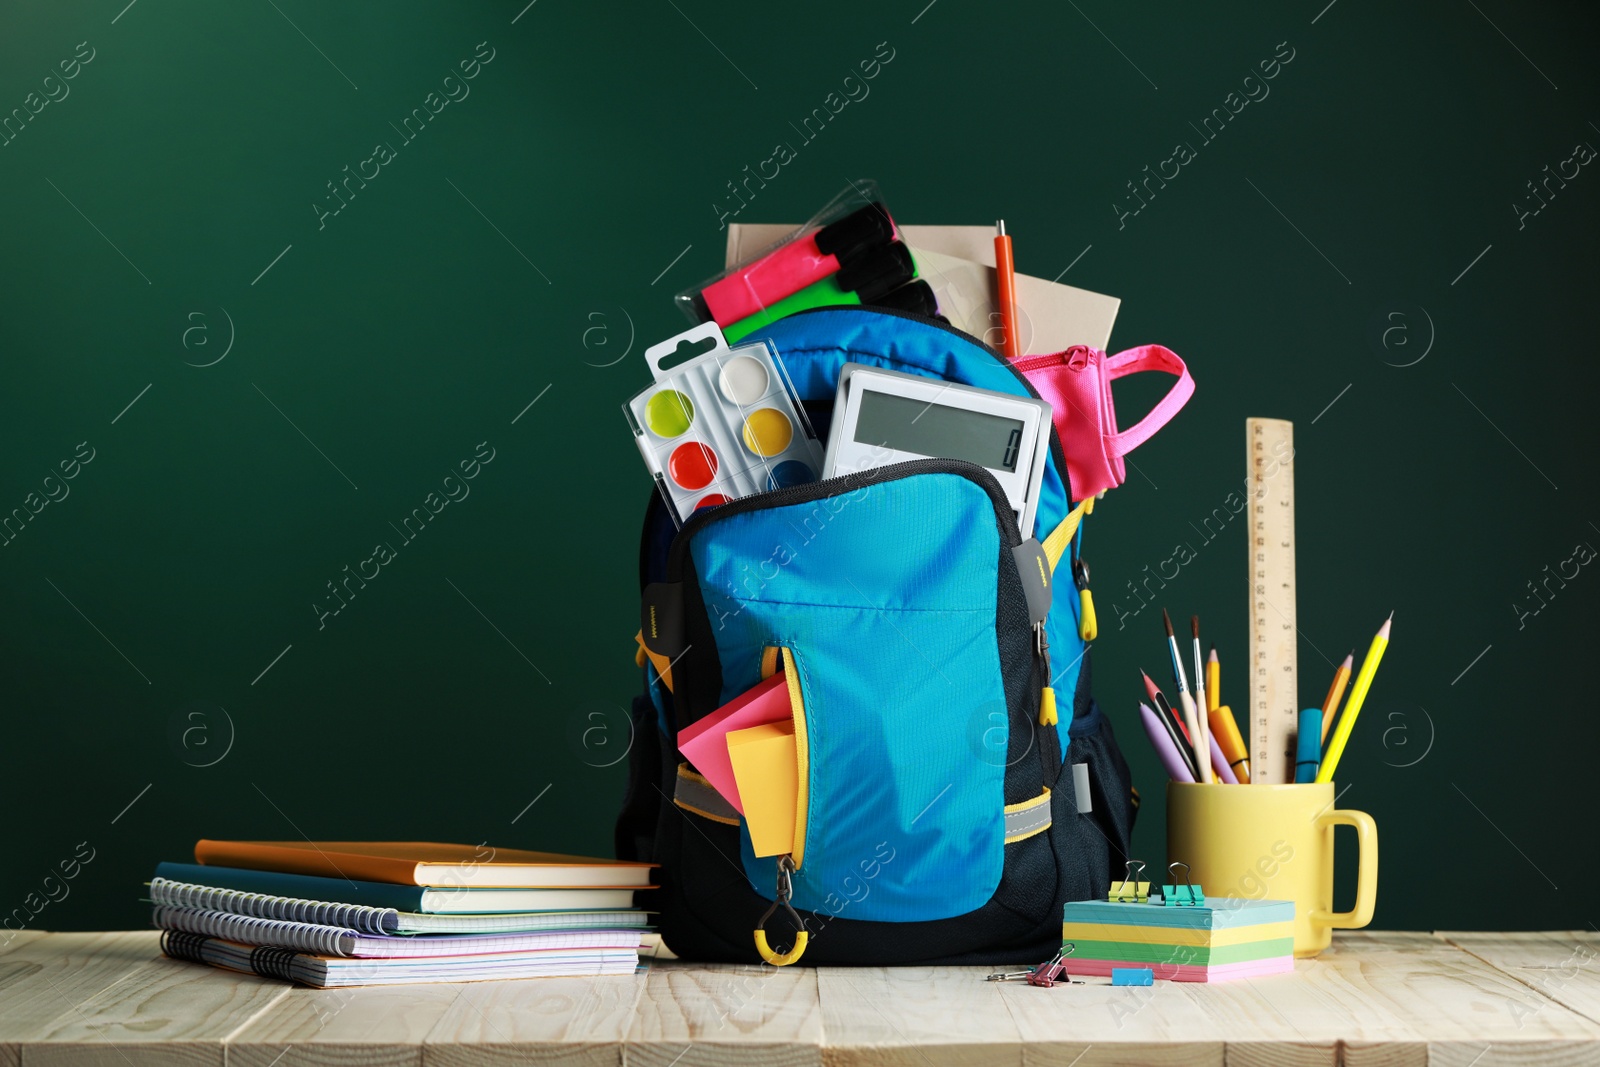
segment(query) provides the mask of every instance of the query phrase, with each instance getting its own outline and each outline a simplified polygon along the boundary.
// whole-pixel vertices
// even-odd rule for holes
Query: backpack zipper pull
[[[1079,634],[1087,642],[1096,640],[1098,634],[1097,617],[1089,585],[1089,572],[1087,566],[1080,557],[1074,557],[1072,564],[1072,572],[1074,584],[1080,595]]]
[[[1043,660],[1045,684],[1042,688],[1039,717],[1039,724],[1043,726],[1056,725],[1058,721],[1055,695],[1051,682],[1050,662],[1047,639],[1045,635],[1043,623],[1034,623],[1036,653]]]
[[[787,854],[778,857],[776,865],[777,873],[774,902],[759,920],[754,931],[754,943],[761,958],[773,966],[780,967],[792,964],[799,960],[806,950],[809,934],[802,919],[790,904],[792,889],[792,874],[795,868],[792,856]],[[782,908],[795,929],[790,949],[780,954],[770,947],[765,929],[766,923]]]

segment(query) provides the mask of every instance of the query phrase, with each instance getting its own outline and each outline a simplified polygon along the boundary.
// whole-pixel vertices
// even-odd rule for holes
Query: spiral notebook
[[[394,908],[302,899],[175,881],[157,876],[149,883],[150,901],[157,905],[345,928],[377,936],[429,933],[474,933],[585,929],[630,929],[648,926],[647,913],[631,909],[551,911],[508,913],[437,915],[400,911]]]
[[[376,935],[349,928],[159,905],[154,908],[152,922],[156,927],[261,946],[279,947],[326,956],[369,958],[393,958],[470,955],[544,949],[624,949],[636,952],[642,939],[639,930],[540,931],[509,934],[486,934],[399,936]]]
[[[633,889],[438,888],[207,865],[164,862],[158,864],[154,875],[174,881],[302,900],[335,900],[404,912],[440,914],[594,910],[632,907]]]
[[[622,949],[567,949],[426,958],[355,959],[320,956],[283,948],[253,946],[202,935],[169,930],[162,935],[161,947],[165,956],[202,963],[225,969],[291,981],[318,988],[513,979],[542,977],[634,974],[639,967],[637,951]]]

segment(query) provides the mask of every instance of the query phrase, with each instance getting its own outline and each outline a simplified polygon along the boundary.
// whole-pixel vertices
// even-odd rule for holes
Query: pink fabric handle
[[[1167,424],[1193,394],[1196,386],[1183,361],[1172,351],[1158,344],[1135,347],[1112,356],[1083,345],[1076,345],[1062,352],[1020,359],[1015,365],[1053,409],[1053,418],[1065,455],[1071,499],[1083,500],[1124,483],[1126,477],[1124,457]],[[1112,392],[1112,380],[1145,370],[1173,374],[1178,379],[1166,395],[1135,426],[1119,433]]]
[[[1177,380],[1165,396],[1134,426],[1109,438],[1108,447],[1117,457],[1125,456],[1145,442],[1177,414],[1194,392],[1195,384],[1183,360],[1175,353],[1161,345],[1144,345],[1127,350],[1109,358],[1106,364],[1108,381],[1141,372],[1156,371],[1177,375]]]

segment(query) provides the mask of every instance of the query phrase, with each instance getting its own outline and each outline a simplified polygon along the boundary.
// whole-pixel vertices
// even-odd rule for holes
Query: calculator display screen
[[[1006,417],[863,388],[860,398],[855,428],[855,442],[931,457],[963,460],[993,469],[1015,472],[1025,423]]]

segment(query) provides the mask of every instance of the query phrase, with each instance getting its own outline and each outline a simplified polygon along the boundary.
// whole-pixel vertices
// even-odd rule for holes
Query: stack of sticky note
[[[684,729],[679,735],[679,749],[715,789],[744,817],[756,857],[787,854],[794,850],[798,793],[798,753],[791,691],[787,684],[787,673],[780,670],[717,710]]]
[[[1150,967],[1157,979],[1193,982],[1215,982],[1292,972],[1294,902],[1209,897],[1199,906],[1166,906],[1153,902],[1082,901],[1064,905],[1063,944],[1076,946],[1068,960],[1072,974],[1110,976],[1114,968]]]
[[[798,786],[797,747],[795,728],[792,720],[727,732],[726,745],[737,783],[754,854],[758,857],[788,854],[794,851]]]

